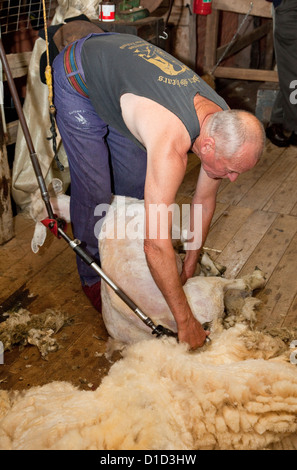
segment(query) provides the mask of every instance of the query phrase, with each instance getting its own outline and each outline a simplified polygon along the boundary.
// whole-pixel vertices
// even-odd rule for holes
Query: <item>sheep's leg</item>
[[[195,272],[194,271],[193,277],[200,276],[198,275],[207,277],[212,276],[217,276],[219,277],[223,275],[226,270],[226,267],[215,261],[211,257],[207,252],[202,252],[199,260],[197,264]],[[175,251],[177,252],[183,262],[185,257],[185,252],[182,245],[175,241],[174,246]]]
[[[226,271],[226,267],[214,261],[208,253],[204,252],[203,252],[200,259],[200,263],[202,274],[203,275],[208,277],[209,276],[222,276],[225,271]]]
[[[256,268],[252,274],[244,276],[238,279],[222,279],[224,286],[224,291],[231,289],[241,290],[251,292],[256,289],[261,288],[265,285],[265,278],[264,273],[260,269]]]

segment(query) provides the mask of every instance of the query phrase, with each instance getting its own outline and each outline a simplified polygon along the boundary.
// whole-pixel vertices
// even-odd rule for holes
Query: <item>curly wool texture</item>
[[[3,344],[4,350],[11,349],[16,345],[26,346],[28,344],[35,345],[38,349],[42,357],[45,358],[49,352],[55,351],[59,349],[59,345],[53,335],[59,331],[68,321],[62,312],[47,309],[42,313],[31,315],[28,310],[22,308],[17,312],[7,312],[3,315],[8,317],[6,321],[0,324],[0,340]]]
[[[185,345],[177,344],[173,339],[149,340],[126,347],[123,360],[114,364],[108,375],[96,391],[80,391],[68,383],[57,382],[15,394],[0,391],[0,449],[75,449],[140,450],[246,449],[265,449],[284,448],[297,449],[297,367],[288,362],[287,353],[283,354],[284,344],[258,331],[256,335],[242,324],[215,334],[212,344],[195,353],[190,353]]]

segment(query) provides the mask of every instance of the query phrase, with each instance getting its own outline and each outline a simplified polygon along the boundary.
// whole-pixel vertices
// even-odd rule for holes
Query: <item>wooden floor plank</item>
[[[282,154],[282,157],[278,158],[274,163],[247,193],[238,204],[242,207],[247,207],[259,210],[263,209],[270,199],[294,169],[297,162],[297,152],[290,147]]]
[[[105,355],[106,349],[107,334],[101,339],[100,339],[95,325],[89,325],[83,330],[81,335],[71,347],[60,357],[51,362],[51,367],[47,369],[43,379],[45,384],[49,380],[66,380],[81,388],[90,389],[94,389],[98,387],[103,377],[107,374],[111,364]]]
[[[268,213],[260,211],[253,211],[243,223],[226,246],[223,251],[216,259],[221,264],[227,267],[225,274],[225,277],[230,278],[236,278],[241,269],[262,239],[278,214]]]
[[[214,224],[211,229],[209,233],[205,242],[205,245],[210,248],[218,250],[223,250],[232,239],[233,237],[253,211],[252,209],[246,208],[240,208],[236,206],[230,206],[223,213]],[[219,256],[214,254],[214,259]]]
[[[10,266],[0,278],[1,291],[0,294],[0,305],[11,294],[22,286],[22,284],[33,276],[42,271],[48,265],[56,259],[59,259],[62,253],[68,249],[64,241],[55,239],[50,233],[50,237],[47,239],[45,244],[36,255],[31,251],[25,250],[25,254],[16,264],[14,263]]]
[[[34,232],[34,224],[33,220],[29,221],[22,215],[17,215],[14,220],[19,221],[15,225],[15,232],[17,235],[4,245],[0,248],[0,275],[2,275],[14,264],[15,264],[27,254],[25,253],[31,252],[31,242]]]
[[[295,216],[297,216],[297,202],[292,209],[290,213],[290,215]]]
[[[198,157],[193,153],[189,153],[188,156],[188,161],[186,170],[186,174],[188,174],[193,169],[197,167],[199,170],[200,166],[200,161]]]
[[[263,301],[263,306],[261,310],[259,320],[260,324],[270,327],[275,326],[281,326],[285,320],[288,312],[296,296],[297,291],[296,272],[297,235],[296,233],[267,283],[265,289],[259,293],[258,298]]]
[[[215,212],[212,219],[211,224],[211,228],[220,218],[228,215],[228,210],[229,206],[230,205],[226,204],[217,203],[216,206]]]
[[[263,210],[277,212],[281,214],[290,214],[294,208],[297,201],[297,163],[288,176],[283,182],[267,203],[263,208]]]
[[[14,218],[14,225],[15,233],[19,234],[23,234],[28,231],[28,229],[34,227],[34,221],[24,212],[19,212]]]
[[[226,203],[231,205],[235,205],[239,203],[243,198],[251,189],[256,183],[266,172],[281,156],[284,152],[284,149],[275,148],[278,150],[272,150],[269,146],[265,152],[261,159],[255,167],[251,170],[245,173],[240,175],[235,182],[227,185],[220,191],[219,191],[217,200],[222,203]]]
[[[226,178],[222,180],[218,189],[217,195],[217,199],[216,197],[217,202],[221,202],[220,199],[220,195],[225,189],[226,188],[232,187],[232,185],[229,179],[227,178]],[[226,203],[229,205],[229,202]]]
[[[296,294],[288,311],[287,315],[286,315],[282,324],[282,326],[287,327],[295,326],[296,328],[297,323],[296,318],[297,320],[297,291]],[[296,339],[297,341],[297,338],[295,338]]]
[[[191,196],[194,194],[196,187],[200,169],[200,166],[194,166],[185,176],[183,181],[179,189],[179,195],[182,196]]]
[[[240,276],[245,275],[253,271],[256,265],[264,272],[267,280],[269,279],[292,240],[297,231],[297,218],[285,215],[277,215],[277,216],[256,248],[250,256],[240,272]]]

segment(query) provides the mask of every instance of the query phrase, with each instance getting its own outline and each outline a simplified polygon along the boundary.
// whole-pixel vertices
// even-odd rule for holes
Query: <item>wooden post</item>
[[[11,198],[10,194],[11,184],[11,180],[9,167],[7,159],[7,154],[5,142],[5,138],[3,128],[2,113],[0,113],[0,245],[4,244],[14,236],[13,219],[11,204]]]
[[[217,43],[218,39],[219,21],[219,10],[214,10],[211,15],[207,16],[206,34],[205,53],[205,69],[207,72],[211,72],[213,68],[217,61]]]
[[[196,23],[197,19],[197,15],[191,13],[189,0],[175,0],[169,22],[174,25],[173,39],[172,44],[172,49],[170,52],[189,67],[195,70],[196,66],[197,27]]]

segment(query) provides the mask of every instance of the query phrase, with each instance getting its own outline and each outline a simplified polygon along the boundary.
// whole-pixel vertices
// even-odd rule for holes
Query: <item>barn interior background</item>
[[[15,169],[30,165],[20,135],[18,118],[4,75],[3,80],[4,88],[0,127],[0,325],[6,321],[6,311],[28,311],[35,317],[48,309],[61,311],[66,319],[55,336],[59,347],[44,360],[36,347],[14,347],[4,352],[4,364],[0,366],[0,384],[2,390],[23,390],[55,380],[68,381],[84,390],[95,390],[120,356],[117,352],[106,354],[108,336],[102,320],[82,292],[76,271],[75,257],[63,242],[49,235],[44,245],[37,254],[32,254],[30,246],[35,224],[23,215],[23,196],[38,186],[34,178],[24,183]],[[246,275],[258,266],[266,273],[266,286],[256,294],[261,303],[258,312],[258,326],[268,328],[287,328],[296,323],[297,308],[296,263],[297,241],[297,157],[295,148],[280,149],[267,142],[265,153],[259,165],[233,183],[224,181],[219,190],[216,211],[206,245],[214,259],[227,267],[226,278]],[[205,77],[210,77],[217,90],[227,101],[231,107],[247,109],[257,114],[264,124],[268,122],[278,83],[273,50],[271,7],[270,2],[254,0],[250,13],[251,2],[246,0],[214,0],[212,14],[207,16],[197,15],[193,12],[193,0],[175,0],[169,22],[167,40],[160,38],[167,16],[170,0],[148,0],[139,2],[151,11],[149,17],[125,24],[127,29],[158,43]],[[35,83],[35,68],[30,62],[43,24],[41,0],[0,1],[1,35],[20,98],[26,110],[28,97],[39,85]],[[48,23],[62,21],[66,13],[81,12],[89,15],[93,21],[97,21],[98,1],[46,1]],[[189,202],[194,192],[200,163],[190,154],[186,177],[179,190],[177,201],[180,205]],[[46,140],[49,129],[45,126],[40,144],[41,153],[51,148]],[[240,33],[230,48],[230,43],[242,23]],[[48,172],[48,163],[42,158],[43,170]],[[16,197],[12,197],[12,172],[15,190]],[[121,21],[107,27],[122,27]],[[33,120],[32,131],[40,133]],[[15,164],[21,160],[23,165]]]

